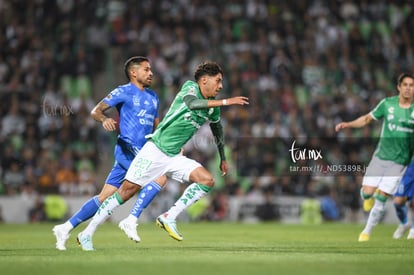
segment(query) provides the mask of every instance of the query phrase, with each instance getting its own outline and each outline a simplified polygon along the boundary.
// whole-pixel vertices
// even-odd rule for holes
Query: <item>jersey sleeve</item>
[[[186,81],[182,87],[180,91],[180,95],[183,99],[186,96],[192,96],[199,97],[197,96],[198,92],[198,88],[197,83],[196,83],[192,81]]]
[[[370,113],[372,117],[376,120],[382,119],[385,115],[385,109],[386,111],[385,104],[385,98],[378,103],[378,104]]]
[[[122,90],[120,87],[118,87],[109,93],[103,100],[106,103],[111,107],[115,106],[120,103],[123,102],[124,102]]]

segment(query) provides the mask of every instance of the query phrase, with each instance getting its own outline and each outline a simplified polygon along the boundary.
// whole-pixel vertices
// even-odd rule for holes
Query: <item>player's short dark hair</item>
[[[128,72],[131,66],[135,65],[139,65],[140,63],[145,62],[143,61],[149,62],[149,59],[143,56],[134,56],[125,61],[124,65],[124,69],[125,75],[128,80],[130,80],[129,74]]]
[[[402,82],[405,78],[410,78],[414,80],[414,75],[409,73],[401,73],[398,77],[397,81],[397,85],[400,86]]]
[[[195,71],[194,76],[195,80],[198,81],[202,76],[206,75],[211,76],[215,76],[220,73],[223,74],[223,72],[220,66],[215,62],[210,61],[206,61],[198,65],[198,66]]]

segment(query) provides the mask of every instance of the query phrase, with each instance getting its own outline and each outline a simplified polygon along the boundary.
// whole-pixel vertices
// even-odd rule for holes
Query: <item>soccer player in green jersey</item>
[[[219,100],[215,98],[223,86],[223,71],[217,63],[209,61],[201,64],[196,68],[194,75],[195,81],[189,80],[184,83],[171,105],[169,110],[147,142],[133,160],[123,183],[116,193],[105,200],[85,230],[79,233],[78,241],[84,250],[93,250],[92,237],[98,226],[104,222],[111,214],[113,210],[125,202],[150,182],[164,174],[177,181],[191,183],[170,210],[157,218],[157,224],[167,231],[171,237],[177,240],[182,240],[183,238],[177,229],[175,219],[182,211],[207,194],[215,184],[211,173],[198,162],[180,154],[182,148],[205,122],[209,122],[211,129],[216,141],[220,157],[220,169],[224,177],[228,171],[228,165],[225,159],[224,148],[223,130],[220,120],[220,107],[228,105],[245,105],[249,103],[248,98],[240,96]]]
[[[360,234],[358,240],[361,242],[369,240],[373,228],[377,225],[384,214],[387,199],[395,193],[400,179],[411,159],[414,151],[414,105],[413,101],[414,91],[414,76],[410,74],[401,74],[398,78],[397,84],[398,96],[389,97],[384,99],[369,113],[349,122],[342,122],[336,125],[335,130],[338,131],[345,128],[360,128],[365,126],[375,120],[383,119],[382,132],[377,147],[367,168],[363,179],[361,191],[361,196],[364,200],[366,210],[370,211],[366,226]],[[371,211],[367,205],[366,201],[374,201]]]

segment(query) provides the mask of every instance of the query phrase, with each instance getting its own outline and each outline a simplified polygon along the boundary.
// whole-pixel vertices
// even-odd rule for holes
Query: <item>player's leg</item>
[[[125,179],[118,191],[104,201],[84,231],[81,232],[78,236],[78,241],[84,250],[93,250],[92,237],[98,226],[108,219],[114,210],[128,200],[138,192],[146,183],[150,182],[164,174],[162,167],[157,169],[153,172],[153,166],[156,166],[157,155],[151,151],[152,147],[150,142],[147,142],[133,160],[125,176]]]
[[[402,237],[406,231],[408,231],[411,227],[408,217],[408,212],[409,208],[406,202],[411,198],[414,192],[414,166],[412,163],[407,169],[404,174],[394,195],[394,199],[393,201],[397,216],[400,222],[399,226],[398,226],[393,235],[393,238],[398,239]]]
[[[98,226],[105,222],[113,212],[114,210],[125,202],[140,190],[141,186],[130,182],[127,180],[125,180],[120,187],[117,192],[107,198],[102,204],[88,225],[83,231],[78,234],[78,242],[81,246],[83,250],[89,251],[90,250],[94,250],[92,242],[92,238]]]
[[[408,200],[409,200],[409,204],[411,211],[411,219],[412,223],[411,228],[408,234],[407,239],[414,239],[414,203],[411,195]],[[413,188],[414,190],[414,187]]]
[[[387,198],[391,196],[381,191],[379,193],[374,195],[375,199],[375,201],[374,205],[369,214],[369,216],[366,225],[364,229],[359,236],[359,240],[360,242],[364,241],[368,241],[373,230],[375,226],[379,223],[383,216],[385,212],[385,206],[387,199]]]
[[[119,222],[118,226],[130,239],[136,242],[140,242],[140,238],[137,233],[136,227],[138,226],[138,219],[143,211],[152,201],[165,185],[167,181],[166,176],[163,176],[155,181],[153,181],[143,187],[138,195],[138,197],[128,217]]]
[[[408,221],[408,208],[406,204],[406,197],[394,197],[394,207],[396,211],[397,216],[400,222],[400,223],[395,231],[394,230],[393,237],[395,239],[401,239],[404,234],[407,231],[411,228],[411,224]]]
[[[374,205],[370,212],[366,225],[364,229],[361,233],[359,237],[359,241],[368,241],[373,230],[375,226],[379,223],[383,216],[385,212],[385,205],[388,198],[392,196],[395,192],[398,186],[401,176],[405,169],[405,166],[392,162],[375,159],[376,173],[382,173],[382,176],[376,176],[375,174],[371,174],[368,176],[364,176],[363,183],[363,187],[377,187],[380,192],[374,195],[375,201]]]
[[[181,178],[192,183],[184,191],[181,196],[168,211],[160,215],[157,219],[157,225],[167,231],[171,237],[179,241],[183,240],[182,236],[179,232],[176,225],[176,219],[179,214],[208,193],[214,185],[214,180],[210,172],[208,171],[197,162],[188,158],[182,157],[182,168],[186,169],[191,172],[185,178]],[[184,175],[186,174],[185,170],[177,169],[172,175]]]
[[[379,180],[378,174],[381,168],[380,163],[381,163],[377,158],[373,157],[370,162],[368,166],[364,177],[364,181],[365,181],[362,186],[360,191],[360,195],[363,201],[363,209],[365,212],[369,212],[372,208],[374,204],[375,200],[374,196],[375,192],[378,192],[377,188]],[[367,179],[369,179],[369,181],[367,184]]]
[[[111,195],[117,190],[117,187],[109,184],[105,184],[99,195],[93,197],[86,201],[76,213],[63,224],[56,225],[53,229],[54,234],[56,238],[56,248],[59,250],[66,250],[66,242],[70,235],[70,232],[75,228],[81,223],[87,220],[93,216],[96,212],[104,200]]]
[[[69,233],[72,229],[77,227],[81,223],[91,218],[96,212],[99,208],[102,202],[110,196],[114,194],[119,187],[125,176],[126,170],[122,164],[122,163],[127,162],[128,166],[132,160],[131,158],[116,152],[120,150],[115,150],[115,155],[117,159],[112,169],[107,178],[102,190],[101,190],[100,194],[91,198],[82,205],[82,206],[69,220],[62,224],[54,227],[53,231],[56,237],[56,248],[60,250],[64,250],[66,249],[65,245],[66,241],[69,237]]]

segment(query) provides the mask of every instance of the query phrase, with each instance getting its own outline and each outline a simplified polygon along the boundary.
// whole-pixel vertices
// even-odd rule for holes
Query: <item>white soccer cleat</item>
[[[141,241],[141,240],[137,233],[137,229],[138,224],[134,223],[130,223],[126,220],[128,219],[125,219],[120,222],[119,222],[118,226],[128,237],[130,239],[136,242],[137,243]]]
[[[56,249],[63,251],[66,250],[66,246],[65,245],[70,235],[63,227],[63,225],[56,225],[52,230],[56,238]]]
[[[92,236],[90,235],[86,235],[81,232],[78,234],[77,241],[78,243],[84,251],[94,251],[93,243],[92,240]]]
[[[396,239],[401,239],[405,232],[411,228],[411,224],[407,223],[405,224],[400,224],[393,234],[393,238]]]
[[[412,230],[411,228],[407,237],[407,239],[414,239],[414,230],[412,227]]]

